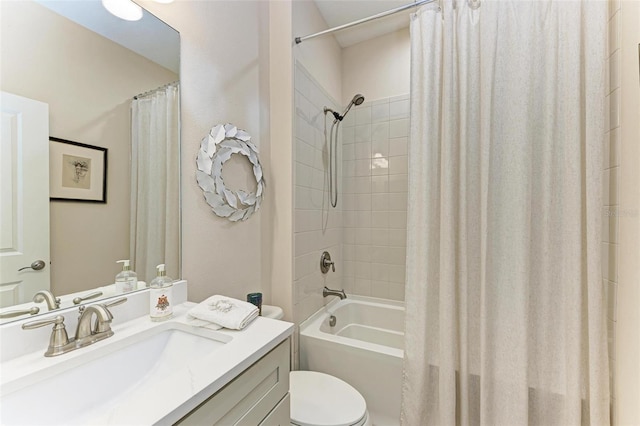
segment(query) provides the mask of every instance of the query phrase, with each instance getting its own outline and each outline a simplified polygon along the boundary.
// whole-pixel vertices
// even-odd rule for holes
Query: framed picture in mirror
[[[50,201],[68,201],[106,203],[107,187],[107,148],[99,147],[58,138],[49,137],[49,147]]]

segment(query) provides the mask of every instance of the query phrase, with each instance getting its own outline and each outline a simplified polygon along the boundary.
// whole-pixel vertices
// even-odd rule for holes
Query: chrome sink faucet
[[[23,324],[22,328],[26,330],[53,324],[54,326],[49,341],[49,345],[44,355],[47,357],[57,356],[94,343],[112,336],[114,333],[110,326],[113,316],[108,308],[126,302],[127,298],[121,298],[106,304],[97,304],[86,307],[80,305],[80,315],[74,338],[69,339],[64,323],[64,317],[59,315],[51,319],[39,321],[34,321]],[[95,314],[96,320],[92,328],[92,319]]]
[[[325,286],[323,289],[323,297],[332,296],[337,296],[342,300],[346,298],[347,298],[347,296],[344,290],[334,290],[330,289]]]
[[[46,303],[49,311],[60,308],[61,299],[55,297],[51,291],[47,290],[39,290],[34,296],[32,300],[35,303],[47,302]]]

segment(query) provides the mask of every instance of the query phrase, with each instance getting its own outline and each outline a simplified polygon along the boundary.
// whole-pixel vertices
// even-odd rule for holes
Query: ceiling
[[[329,28],[337,26],[367,17],[412,3],[412,0],[314,0],[317,6],[325,20]],[[409,25],[409,15],[416,10],[412,8],[398,13],[334,33],[335,38],[342,47],[346,47],[392,32],[396,31]],[[309,34],[296,34],[296,36],[304,36]]]
[[[144,9],[142,20],[132,22],[123,20],[112,15],[103,7],[100,0],[35,0],[36,2],[65,17],[117,43],[178,74],[179,70],[179,52],[180,44],[179,33]]]

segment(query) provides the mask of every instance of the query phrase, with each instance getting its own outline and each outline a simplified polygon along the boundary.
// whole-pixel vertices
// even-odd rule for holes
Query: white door
[[[49,141],[48,104],[0,91],[1,120],[0,125],[0,303],[0,308],[30,301],[37,290],[50,288],[49,196]],[[44,261],[44,268],[36,270],[29,267],[34,262],[39,260]]]

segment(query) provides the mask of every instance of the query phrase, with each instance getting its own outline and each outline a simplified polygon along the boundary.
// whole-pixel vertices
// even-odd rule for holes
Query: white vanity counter
[[[48,342],[43,339],[40,351],[2,362],[1,387],[1,424],[42,424],[41,419],[47,419],[47,424],[130,424],[145,425],[174,423],[190,412],[287,339],[293,333],[293,324],[260,316],[242,331],[226,330],[213,331],[188,325],[186,313],[195,304],[186,302],[174,307],[174,318],[163,322],[151,322],[147,315],[112,326],[115,333],[112,337],[66,354],[50,358],[42,356]],[[181,355],[176,367],[155,376],[156,370],[150,370],[138,385],[128,386],[128,392],[120,394],[121,388],[113,371],[100,370],[88,376],[82,374],[87,364],[104,357],[105,353],[115,353],[130,346],[133,342],[168,328],[197,333],[215,335],[216,347],[209,352]],[[84,401],[77,402],[67,397],[63,405],[53,392],[62,395],[75,392],[82,399],[98,389],[106,389],[108,396],[102,403],[89,405],[90,409],[83,408]],[[135,364],[145,366],[145,359],[134,359],[129,356],[117,365],[139,371]],[[23,402],[32,408],[19,417],[6,412]],[[29,397],[33,391],[34,399],[24,398],[16,403],[14,398],[26,389]],[[69,406],[67,415],[60,405]],[[48,413],[52,415],[42,417],[39,413]],[[67,332],[72,335],[73,327]],[[68,376],[68,380],[59,380]]]

